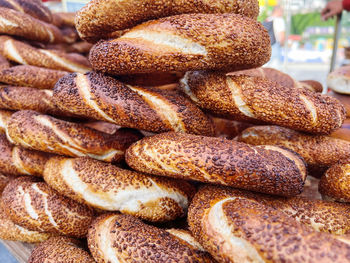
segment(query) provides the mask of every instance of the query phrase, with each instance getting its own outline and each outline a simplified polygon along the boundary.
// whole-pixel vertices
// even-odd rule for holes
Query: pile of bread
[[[29,262],[314,262],[350,262],[349,175],[350,142],[328,135],[342,127],[346,113],[344,107],[337,99],[321,94],[322,88],[319,83],[311,81],[300,82],[274,69],[261,68],[270,58],[270,42],[268,32],[256,21],[259,9],[257,0],[206,0],[142,1],[91,0],[75,17],[75,25],[81,39],[94,43],[88,59],[71,51],[86,53],[87,42],[78,42],[83,51],[72,50],[72,36],[60,27],[70,25],[63,15],[52,14],[37,1],[12,0],[0,7],[0,69],[0,82],[4,83],[0,91],[0,165],[2,192],[0,207],[0,238],[40,244],[33,250]],[[317,200],[304,186],[308,175],[320,177],[319,189],[325,200]],[[308,188],[316,188],[314,179]]]

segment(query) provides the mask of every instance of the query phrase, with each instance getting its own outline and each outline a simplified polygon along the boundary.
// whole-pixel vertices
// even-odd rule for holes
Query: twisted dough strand
[[[142,137],[140,133],[129,129],[121,129],[112,135],[103,133],[93,129],[86,127],[82,124],[79,124],[56,119],[50,116],[41,114],[33,111],[18,111],[12,115],[7,125],[7,136],[10,141],[16,144],[30,149],[76,157],[83,156],[87,156],[108,162],[116,162],[121,161],[124,157],[124,152],[130,144],[136,141]]]
[[[177,91],[164,91],[154,88],[145,88],[137,86],[126,85],[111,77],[95,72],[90,72],[84,75],[76,73],[70,74],[63,77],[56,85],[54,89],[54,101],[57,106],[74,114],[117,124],[123,127],[127,127],[140,129],[159,133],[167,131],[174,131],[198,134],[202,134],[210,136],[214,134],[214,129],[211,120],[197,107],[187,98]]]
[[[51,24],[48,24],[33,17],[28,14],[19,12],[11,9],[0,7],[0,34],[10,35],[20,37],[25,39],[39,42],[50,43],[59,43],[64,41],[61,31],[55,26]]]
[[[24,148],[12,145],[6,138],[6,134],[0,134],[0,172],[10,175],[16,175],[14,176],[25,175],[42,176],[46,162],[53,156],[53,155],[37,151],[24,149]]]
[[[73,72],[79,72],[83,73],[88,71],[90,69],[88,60],[84,57],[80,55],[76,54],[69,54],[62,52],[52,50],[42,49],[35,48],[29,45],[6,36],[0,36],[0,53],[9,60],[14,61],[20,64],[26,65],[30,65],[52,69]]]
[[[62,196],[43,182],[38,182],[34,177],[22,177],[12,180],[5,188],[2,197],[3,207],[7,216],[16,224],[31,230],[82,238],[87,234],[88,228],[93,218],[93,212],[89,207]]]
[[[301,224],[283,212],[248,198],[241,192],[230,188],[207,186],[198,191],[190,205],[188,219],[190,229],[194,236],[213,257],[220,262],[294,262],[299,263],[306,262],[311,263],[316,261],[324,263],[331,262],[348,262],[350,258],[350,245],[340,241],[331,234],[318,232],[307,226]]]
[[[99,42],[91,49],[89,58],[93,69],[99,71],[113,75],[118,75],[144,73],[177,72],[185,72],[189,70],[202,70],[206,69],[219,70],[239,70],[258,67],[263,65],[269,60],[271,52],[270,39],[266,29],[258,22],[249,18],[234,14],[183,14],[150,21],[135,27],[118,38]]]
[[[291,196],[301,193],[306,176],[306,168],[302,159],[293,152],[274,146],[260,146],[254,147],[246,144],[224,139],[169,132],[145,138],[133,144],[126,152],[126,160],[129,166],[138,171],[150,174],[179,178],[232,186],[232,187],[276,195]]]
[[[109,263],[129,262],[131,257],[135,262],[154,263],[161,263],[165,262],[170,263],[184,262],[193,263],[201,262],[202,263],[211,263],[213,260],[194,239],[188,231],[172,229],[166,230],[145,224],[140,220],[129,215],[107,214],[96,218],[89,230],[88,237],[88,246],[93,256],[97,263],[111,262]]]
[[[43,68],[34,66],[26,65],[20,65],[5,69],[0,70],[0,82],[16,86],[22,86],[35,88],[42,89],[53,89],[56,82],[66,74],[69,72],[57,70]]]
[[[109,211],[119,211],[126,214],[130,214],[148,221],[159,222],[170,221],[185,215],[189,202],[195,191],[187,182],[164,178],[160,178],[118,168],[118,167],[88,158],[81,158],[71,159],[70,158],[52,158],[46,165],[44,173],[44,179],[49,185],[62,194],[79,202],[84,203],[96,208]]]
[[[53,102],[53,90],[39,90],[34,88],[22,87],[0,86],[0,108],[10,110],[33,110],[41,113],[48,114],[56,116],[71,116],[71,114],[63,111],[58,108]]]
[[[259,12],[259,8],[258,1],[254,0],[247,0],[243,1],[235,0],[221,0],[217,1],[195,0],[149,1],[132,0],[132,1],[92,0],[78,12],[76,16],[76,26],[81,38],[89,41],[94,42],[102,38],[107,38],[116,31],[124,30],[146,21],[179,14],[192,13],[236,13],[256,19]]]
[[[345,117],[345,110],[342,104],[334,98],[304,89],[281,86],[279,84],[260,77],[242,76],[229,76],[224,73],[218,72],[194,71],[196,72],[187,72],[185,76],[181,81],[182,88],[187,95],[199,106],[215,114],[230,118],[237,120],[244,120],[250,122],[263,122],[282,126],[310,133],[321,134],[328,134],[340,127],[344,121]]]

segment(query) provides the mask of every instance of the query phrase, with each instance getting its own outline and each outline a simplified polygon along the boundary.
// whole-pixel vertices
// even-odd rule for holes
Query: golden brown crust
[[[24,149],[24,148],[12,145],[6,138],[6,134],[0,134],[0,172],[10,175],[18,176],[21,175],[25,175],[42,176],[46,162],[53,156],[53,155],[37,151]]]
[[[346,110],[346,115],[349,119],[350,115],[350,96],[348,95],[339,94],[335,92],[332,91],[327,94],[335,98],[341,102],[345,108]]]
[[[215,138],[170,132],[145,138],[133,144],[126,152],[126,160],[129,166],[136,170],[151,174],[226,185],[238,188],[277,195],[290,196],[301,193],[306,175],[306,168],[302,159],[293,152],[278,147],[270,146],[263,146],[253,147],[246,144],[219,138]]]
[[[52,236],[52,234],[41,232],[28,230],[18,225],[11,221],[5,213],[2,206],[1,201],[0,204],[0,238],[6,240],[17,241],[31,243],[37,243],[42,242],[46,240]]]
[[[184,72],[190,70],[212,69],[219,70],[238,70],[262,66],[269,60],[271,51],[269,35],[264,27],[255,20],[235,14],[183,14],[150,21],[135,27],[117,39],[101,41],[91,49],[89,59],[94,70],[114,75],[163,72]]]
[[[111,122],[121,126],[156,132],[174,131],[206,135],[210,136],[214,134],[213,124],[209,118],[203,112],[181,93],[177,91],[170,91],[126,85],[111,77],[106,76],[100,73],[90,72],[84,75],[77,73],[69,74],[59,80],[54,89],[54,99],[57,106],[78,115]]]
[[[2,7],[12,9],[22,13],[28,14],[33,17],[48,23],[51,23],[52,19],[52,15],[49,9],[44,5],[43,5],[41,1],[35,0],[36,1],[30,0],[0,0],[0,7]]]
[[[110,214],[101,216],[94,221],[89,230],[88,239],[88,244],[91,252],[95,260],[99,263],[108,262],[112,263],[125,262],[163,263],[164,262],[174,263],[181,262],[213,262],[212,258],[204,251],[180,238],[175,236],[167,231],[153,226],[148,225],[137,219],[128,215]]]
[[[229,188],[208,186],[201,189],[196,195],[190,207],[188,219],[191,231],[196,239],[220,262],[319,262],[346,262],[350,260],[350,246],[338,240],[328,233],[320,233],[298,222],[281,211],[275,209],[246,197],[245,193]]]
[[[129,85],[144,86],[148,87],[161,86],[176,83],[183,77],[183,73],[152,73],[150,74],[144,74],[124,75],[118,76],[117,79],[124,83]]]
[[[260,77],[240,76],[228,76],[223,73],[217,72],[195,71],[197,72],[187,72],[185,76],[181,81],[183,90],[201,107],[215,114],[228,117],[237,120],[245,120],[251,122],[258,121],[287,127],[292,129],[319,134],[328,134],[341,126],[345,118],[345,110],[342,104],[334,98],[304,89],[281,86],[279,84]]]
[[[53,237],[40,244],[33,250],[29,259],[28,258],[28,263],[52,263],[50,262],[61,263],[96,263],[88,252],[81,248],[81,245],[79,241],[71,238],[63,237]]]
[[[58,108],[53,102],[53,90],[41,90],[34,88],[24,87],[0,86],[0,108],[4,109],[13,110],[33,110],[41,113],[48,114],[56,116],[71,116],[72,114],[63,111]]]
[[[0,53],[9,60],[14,61],[20,64],[31,65],[46,68],[65,71],[72,72],[80,72],[84,73],[90,70],[90,65],[87,59],[81,55],[75,54],[70,54],[63,52],[55,50],[39,49],[20,41],[18,41],[6,36],[0,36]]]
[[[18,145],[26,148],[70,156],[74,157],[87,156],[108,162],[117,162],[123,159],[125,150],[134,142],[143,137],[138,131],[127,129],[119,129],[116,133],[112,135],[100,132],[94,129],[89,128],[81,124],[61,120],[32,111],[18,111],[11,116],[7,126],[7,135],[9,139]]]
[[[350,202],[350,164],[349,160],[344,160],[328,169],[324,176],[322,176],[319,185],[319,190],[323,197],[324,198],[330,200],[341,202]]]
[[[322,93],[323,91],[323,87],[321,83],[317,81],[313,80],[302,80],[304,81],[300,81],[300,82],[303,87],[308,89],[312,91]]]
[[[111,134],[115,134],[118,129],[121,128],[120,126],[110,123],[102,121],[89,121],[83,124],[86,126],[99,131],[100,131],[104,133]]]
[[[48,24],[33,17],[31,15],[14,10],[8,8],[0,7],[0,34],[3,34],[15,36],[30,40],[47,43],[58,43],[64,41],[63,37],[59,29],[55,26],[51,24]]]
[[[227,75],[237,76],[240,75],[245,75],[266,78],[270,80],[270,81],[274,81],[281,85],[290,88],[288,87],[301,88],[305,88],[312,91],[318,92],[322,92],[323,89],[322,84],[316,81],[311,80],[301,81],[300,82],[294,79],[290,76],[274,68],[262,67],[263,68],[258,68],[239,71],[228,73]]]
[[[146,21],[169,16],[188,13],[234,13],[249,17],[256,19],[259,12],[259,8],[258,1],[254,0],[247,0],[243,1],[237,0],[228,0],[212,1],[202,0],[198,1],[192,0],[154,1],[142,1],[138,0],[128,1],[98,0],[91,1],[77,13],[76,20],[76,27],[81,37],[89,41],[95,41],[99,39],[109,37],[112,32],[128,29]]]
[[[32,177],[21,177],[11,181],[5,188],[3,192],[2,199],[6,215],[15,223],[23,227],[33,230],[76,237],[84,237],[93,218],[93,211],[85,205],[76,202],[59,194],[45,183],[39,182]]]
[[[102,210],[113,211],[119,211],[125,214],[130,214],[148,221],[159,222],[170,221],[186,214],[188,205],[195,191],[189,183],[166,178],[160,178],[122,169],[112,165],[88,158],[81,158],[71,159],[58,157],[50,159],[45,168],[44,177],[45,181],[52,187],[60,193],[77,201]]]
[[[57,81],[64,76],[67,72],[62,71],[43,68],[34,66],[26,65],[20,65],[5,69],[0,71],[0,82],[5,83],[10,85],[30,87],[34,88],[43,89],[53,89]]]
[[[274,145],[288,148],[296,152],[301,155],[309,166],[314,169],[318,168],[323,170],[336,163],[340,160],[350,158],[350,142],[343,140],[321,135],[317,136],[301,133],[287,128],[276,126],[256,126],[245,129],[237,138],[237,140],[246,143],[253,145]]]

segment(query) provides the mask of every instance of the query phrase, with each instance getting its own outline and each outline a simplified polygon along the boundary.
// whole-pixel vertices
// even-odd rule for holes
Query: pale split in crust
[[[96,41],[102,38],[107,38],[116,31],[124,30],[146,21],[174,15],[190,13],[234,13],[249,17],[253,19],[257,18],[259,11],[259,5],[257,0],[221,0],[217,1],[199,0],[177,0],[167,1],[169,0],[154,1],[134,0],[130,1],[120,0],[116,1],[110,0],[92,0],[78,12],[76,16],[76,26],[81,38],[90,41]]]
[[[27,14],[35,18],[43,21],[49,23],[51,23],[52,19],[52,15],[50,10],[40,1],[34,0],[0,0],[0,7],[2,7],[12,9],[22,13]]]
[[[254,145],[274,145],[288,148],[300,154],[309,166],[308,168],[322,170],[323,172],[332,165],[336,164],[340,160],[350,158],[350,142],[344,140],[321,135],[312,135],[303,133],[286,128],[277,126],[256,126],[245,129],[237,138],[238,141]],[[321,173],[318,177],[319,177],[323,174]]]
[[[181,180],[176,180],[151,176],[119,168],[115,166],[85,157],[73,159],[58,157],[51,159],[46,165],[44,173],[44,179],[48,184],[62,194],[79,202],[87,204],[98,209],[110,211],[119,211],[125,214],[130,214],[148,221],[159,222],[170,221],[187,214],[187,208],[195,190],[189,183]]]
[[[214,129],[210,118],[206,115],[186,97],[178,91],[170,91],[127,85],[111,77],[95,72],[90,72],[86,74],[75,73],[67,75],[58,81],[54,89],[54,102],[60,108],[80,116],[107,121],[122,126],[160,133],[160,132],[173,131],[206,135],[210,136],[214,135]]]
[[[261,77],[242,76],[230,76],[220,72],[198,71],[193,72],[187,72],[185,76],[181,81],[181,85],[183,90],[198,106],[215,114],[238,120],[244,120],[250,122],[261,122],[278,125],[305,132],[317,134],[328,134],[341,127],[345,118],[345,110],[342,104],[334,98],[304,89],[282,86],[277,83]]]
[[[283,212],[248,198],[241,192],[230,188],[207,186],[198,191],[190,206],[188,219],[191,231],[194,236],[213,257],[220,262],[310,262],[350,262],[350,245],[338,240],[331,234],[318,232],[313,229],[298,222]]]
[[[43,68],[34,66],[26,65],[15,66],[7,69],[0,70],[0,82],[11,85],[18,86],[30,87],[40,89],[53,89],[57,81],[64,76],[67,72],[63,71]]]
[[[0,172],[10,175],[18,176],[21,175],[25,175],[42,176],[46,162],[50,159],[53,155],[46,153],[33,150],[29,150],[12,144],[8,141],[5,134],[0,134]]]
[[[37,243],[42,242],[46,240],[52,236],[53,235],[48,233],[42,232],[29,230],[20,226],[16,224],[12,221],[9,218],[5,213],[2,206],[1,201],[0,202],[0,238],[6,240],[17,241],[29,243]]]
[[[112,263],[127,262],[161,263],[165,262],[170,263],[191,262],[195,263],[206,262],[214,262],[210,256],[203,249],[189,234],[181,230],[166,230],[148,225],[137,219],[129,215],[110,214],[106,214],[95,219],[89,230],[88,239],[89,248],[96,262],[101,263],[109,262]]]
[[[258,22],[249,18],[234,14],[183,14],[146,22],[133,28],[119,38],[99,42],[91,49],[89,59],[94,70],[114,75],[167,72],[184,72],[190,70],[202,70],[206,69],[221,70],[238,70],[258,67],[263,65],[270,59],[271,49],[269,36],[265,28]]]
[[[64,111],[60,109],[54,104],[53,99],[53,91],[44,89],[40,90],[35,88],[26,87],[10,86],[0,86],[0,108],[10,110],[33,110],[45,114],[49,114],[55,116],[72,116],[72,114]]]
[[[293,88],[303,88],[316,92],[322,92],[323,90],[322,84],[316,81],[311,80],[301,81],[297,81],[287,74],[280,71],[276,69],[272,68],[264,67],[260,67],[262,68],[258,68],[245,70],[228,73],[229,76],[234,75],[232,76],[243,75],[252,76],[265,78],[278,83],[279,84],[288,88],[290,87]]]
[[[75,263],[95,263],[94,259],[91,256],[88,252],[81,247],[80,241],[71,238],[63,237],[51,237],[51,238],[35,247],[31,254],[30,258],[28,259],[28,263]]]
[[[325,199],[334,201],[350,203],[350,159],[346,159],[348,160],[343,160],[339,163],[334,165],[330,167],[322,177],[319,183],[319,191]]]
[[[79,72],[84,73],[90,70],[90,65],[88,60],[84,56],[77,54],[69,54],[61,51],[44,49],[36,48],[30,45],[20,41],[11,38],[7,36],[0,36],[0,53],[9,60],[18,63],[18,64],[29,65],[58,70],[72,72]]]
[[[63,196],[51,188],[45,183],[38,180],[32,177],[21,177],[11,181],[5,188],[2,195],[2,199],[5,212],[10,219],[15,223],[23,227],[33,230],[81,238],[85,236],[88,228],[93,218],[93,211],[88,207]]]
[[[120,129],[113,135],[105,133],[86,127],[82,124],[65,121],[57,119],[48,115],[44,115],[33,111],[18,111],[12,115],[8,122],[6,131],[7,137],[11,142],[26,148],[74,157],[89,156],[89,157],[108,162],[116,162],[120,161],[124,158],[125,150],[134,142],[142,138],[142,134],[135,130],[127,129]]]
[[[145,138],[133,144],[126,152],[126,160],[129,166],[138,171],[156,175],[165,176],[225,185],[248,190],[277,195],[288,196],[297,195],[302,191],[306,175],[306,168],[303,159],[294,152],[274,146],[254,146],[221,138],[215,138],[170,132]]]
[[[0,133],[5,133],[7,125],[7,123],[11,116],[14,112],[13,111],[5,110],[0,109]]]
[[[58,43],[64,41],[62,34],[59,29],[55,26],[51,24],[46,23],[35,18],[26,13],[22,13],[18,11],[11,9],[0,7],[0,34],[10,35],[20,37],[24,39],[31,40],[39,42],[48,43]]]

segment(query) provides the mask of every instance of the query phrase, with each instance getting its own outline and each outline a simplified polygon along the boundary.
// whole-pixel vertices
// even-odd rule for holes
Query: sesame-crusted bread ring
[[[312,135],[303,133],[286,128],[277,126],[253,126],[255,127],[250,127],[243,131],[237,138],[238,141],[253,145],[274,145],[288,148],[296,152],[302,156],[308,165],[308,168],[321,170],[324,171],[342,159],[346,159],[350,158],[350,142],[344,140],[322,135]]]
[[[317,81],[313,80],[301,80],[303,81],[299,81],[303,87],[312,91],[317,92],[321,92],[319,93],[323,92],[323,87],[321,83]]]
[[[60,110],[53,102],[53,90],[41,90],[34,88],[25,87],[5,86],[0,86],[0,109],[17,110],[33,110],[41,113],[48,114],[56,116],[70,116],[73,114]]]
[[[71,238],[65,237],[51,237],[51,238],[35,247],[30,256],[28,263],[82,263],[95,263],[94,259],[91,256],[88,252],[83,249],[80,241]]]
[[[232,187],[276,195],[289,196],[300,194],[303,188],[304,182],[306,178],[306,168],[303,160],[295,153],[289,150],[274,146],[252,146],[242,143],[224,139],[169,132],[145,138],[133,144],[126,152],[126,160],[129,166],[138,171],[156,175],[165,176],[232,186]]]
[[[184,14],[147,22],[132,29],[119,38],[106,41],[101,41],[91,48],[89,59],[94,70],[114,75],[165,72],[184,72],[190,70],[214,69],[219,70],[238,70],[258,67],[263,65],[270,59],[271,49],[269,36],[265,28],[258,22],[249,18],[234,14]]]
[[[25,175],[42,176],[46,162],[50,159],[53,155],[38,151],[25,149],[21,147],[12,145],[6,138],[6,134],[0,134],[0,172],[5,174],[18,176],[21,175]]]
[[[59,80],[54,89],[54,102],[60,108],[76,115],[109,122],[125,127],[134,128],[158,133],[162,132],[171,131],[183,132],[210,136],[214,135],[214,128],[210,118],[206,115],[195,105],[179,91],[170,91],[127,85],[111,77],[95,72],[90,72],[86,74],[73,73],[65,76]]]
[[[20,41],[11,38],[7,36],[0,36],[0,53],[9,60],[21,64],[26,65],[30,65],[52,69],[71,72],[79,72],[83,73],[90,70],[90,65],[88,60],[84,56],[76,54],[71,54],[54,50],[36,48],[30,45]]]
[[[51,12],[41,1],[35,0],[0,0],[0,7],[2,7],[12,9],[22,13],[27,14],[37,19],[41,20],[45,22],[50,23],[52,22],[52,16]]]
[[[61,195],[43,182],[39,182],[35,177],[21,177],[11,181],[5,188],[2,195],[3,208],[6,214],[14,223],[31,230],[82,238],[86,235],[89,226],[93,218],[93,211],[87,206],[74,201]]]
[[[46,240],[52,236],[53,235],[48,233],[42,232],[29,230],[18,225],[11,221],[7,215],[6,215],[1,202],[0,200],[0,239],[30,243],[37,243],[42,242]]]
[[[87,156],[108,162],[117,162],[123,160],[125,150],[134,142],[142,138],[142,134],[137,131],[129,129],[120,129],[113,135],[107,134],[85,126],[81,124],[61,120],[32,111],[18,111],[12,115],[7,124],[7,128],[6,133],[9,140],[15,144],[30,149],[70,156],[74,157]]]
[[[51,24],[46,23],[35,18],[26,13],[22,13],[18,11],[8,8],[0,7],[0,34],[9,35],[20,37],[29,40],[46,43],[59,43],[64,41],[63,36],[60,30],[55,26]]]
[[[214,262],[208,253],[195,240],[190,233],[182,230],[172,229],[167,230],[158,228],[144,223],[140,220],[129,215],[113,214],[106,214],[96,218],[89,229],[88,238],[88,245],[92,255],[97,263],[117,263],[121,262],[126,263],[132,262],[155,263],[175,263],[182,262],[195,263]]]
[[[318,232],[325,232],[336,235],[346,235],[350,234],[350,220],[349,216],[350,210],[350,205],[321,200],[311,200],[307,198],[298,196],[294,197],[279,197],[249,192],[236,191],[246,198],[257,202],[283,212],[289,216],[293,217],[294,219],[303,224],[311,227]]]
[[[0,133],[4,133],[6,132],[7,124],[8,121],[14,112],[12,111],[6,110],[2,110],[1,108],[0,113]]]
[[[182,89],[198,106],[215,114],[237,120],[244,120],[250,122],[263,122],[282,126],[301,131],[318,134],[328,134],[340,127],[345,119],[345,110],[342,104],[337,100],[329,96],[303,89],[283,86],[276,83],[265,78],[248,76],[230,76],[220,72],[198,71],[193,72],[187,72],[181,82]]]
[[[240,191],[228,188],[211,186],[207,186],[199,190],[190,205],[188,219],[190,229],[196,239],[218,262],[277,262],[310,263],[319,262],[326,263],[333,262],[341,263],[350,261],[350,245],[339,241],[332,234],[318,232],[313,229],[298,222],[283,212],[248,198]]]
[[[60,193],[77,201],[102,210],[113,211],[119,211],[125,214],[130,214],[148,221],[157,222],[171,221],[186,214],[188,205],[195,191],[190,184],[184,181],[151,176],[119,168],[113,165],[102,162],[85,157],[73,159],[67,158],[57,157],[49,160],[45,167],[44,175],[44,179],[49,185]]]
[[[128,29],[146,21],[174,15],[190,13],[234,13],[249,17],[253,19],[257,18],[259,11],[259,5],[257,0],[218,0],[214,1],[202,0],[179,0],[163,1],[134,0],[130,1],[116,0],[92,0],[78,12],[76,16],[76,27],[82,39],[90,41],[96,41],[102,38],[108,38],[112,32]]]
[[[25,65],[20,65],[5,69],[0,70],[0,83],[3,83],[16,86],[22,86],[35,88],[42,89],[53,89],[57,81],[64,76],[67,72],[63,71],[44,68],[35,66]]]
[[[343,160],[339,163],[334,165],[330,167],[322,177],[319,183],[319,191],[324,199],[341,202],[345,202],[350,203],[350,159],[346,159],[348,160]]]

